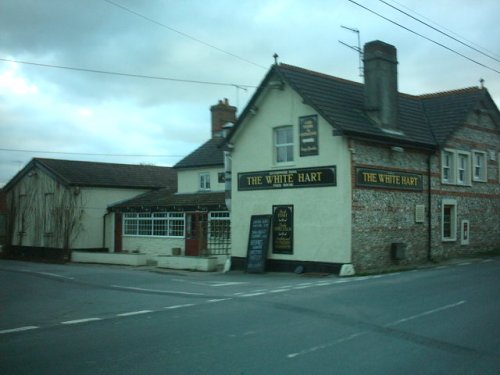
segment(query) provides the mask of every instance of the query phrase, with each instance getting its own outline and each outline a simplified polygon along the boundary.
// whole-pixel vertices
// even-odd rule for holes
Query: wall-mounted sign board
[[[411,173],[380,169],[362,168],[357,167],[356,170],[356,186],[392,189],[398,189],[416,191],[423,191],[423,178],[421,174],[417,174]]]
[[[336,166],[325,166],[323,167],[301,168],[286,170],[273,170],[238,173],[238,191],[274,189],[295,188],[336,186]]]

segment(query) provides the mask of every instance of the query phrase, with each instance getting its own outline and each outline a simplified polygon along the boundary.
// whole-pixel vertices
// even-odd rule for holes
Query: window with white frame
[[[445,183],[454,183],[454,152],[448,150],[444,150],[442,153],[442,181]]]
[[[294,150],[293,137],[293,126],[282,126],[284,127],[275,128],[274,131],[275,158],[276,163],[282,163],[293,162],[294,159],[293,154]]]
[[[441,180],[443,184],[471,185],[472,172],[471,153],[469,152],[457,150],[446,149],[441,152]]]
[[[485,152],[475,150],[472,152],[473,168],[473,180],[479,182],[487,182],[487,153]]]
[[[442,234],[442,241],[456,241],[457,231],[457,205],[456,200],[450,199],[443,199],[442,202],[441,222]]]
[[[457,184],[462,185],[471,185],[471,168],[470,153],[466,152],[457,151]]]
[[[225,211],[218,212],[209,212],[209,239],[230,239],[230,216],[229,212]]]
[[[160,212],[158,213],[125,213],[123,217],[123,234],[129,236],[149,236],[172,237],[184,237],[184,213]]]
[[[204,172],[199,174],[199,180],[200,184],[199,185],[199,189],[202,191],[208,191],[211,189],[210,182],[210,175],[208,172]]]

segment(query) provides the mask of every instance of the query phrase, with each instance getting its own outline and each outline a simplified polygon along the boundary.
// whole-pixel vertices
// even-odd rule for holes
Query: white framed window
[[[227,211],[216,211],[210,212],[208,217],[209,223],[209,239],[223,239],[227,240],[230,239],[230,213]]]
[[[184,231],[185,223],[184,213],[160,212],[158,213],[125,213],[123,217],[123,234],[127,236],[148,236],[171,237],[184,237]]]
[[[470,153],[467,152],[457,151],[457,184],[462,185],[471,185],[471,168]]]
[[[293,127],[291,126],[282,126],[274,129],[275,163],[288,163],[293,162],[294,158]]]
[[[487,182],[487,153],[485,152],[475,150],[472,152],[473,174],[473,181],[482,182]]]
[[[450,150],[444,150],[441,155],[442,177],[442,182],[451,184],[455,183],[455,153]]]
[[[200,191],[208,191],[211,189],[210,178],[210,173],[206,172],[204,172],[199,174],[199,187]]]
[[[442,236],[442,241],[456,241],[457,237],[457,205],[456,200],[452,199],[443,199],[442,202],[441,222]]]

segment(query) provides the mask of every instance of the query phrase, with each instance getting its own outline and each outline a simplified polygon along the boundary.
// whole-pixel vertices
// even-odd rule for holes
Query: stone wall
[[[499,167],[500,149],[500,132],[488,115],[479,111],[471,114],[464,125],[453,134],[448,143],[435,152],[428,152],[407,148],[398,153],[387,145],[351,140],[353,188],[352,195],[352,261],[358,272],[371,269],[382,268],[395,264],[419,264],[429,259],[439,260],[480,253],[500,249],[500,171]],[[485,152],[487,161],[487,180],[483,182],[473,181],[466,185],[446,184],[441,181],[441,150],[446,148],[461,151],[470,152],[471,158],[470,173],[473,173],[472,155],[473,151]],[[363,187],[356,183],[356,170],[359,167],[418,174],[422,175],[423,189],[419,192],[377,187]],[[456,201],[456,240],[444,241],[442,237],[442,207],[444,199]],[[391,256],[391,245],[394,241],[406,244],[405,259],[395,261]],[[468,243],[461,242],[461,224],[462,220],[468,220],[470,230]],[[415,205],[423,205],[425,209],[424,223],[415,222]],[[431,189],[429,197],[429,161],[431,172]]]
[[[423,152],[404,148],[403,152],[392,151],[390,147],[358,141],[352,141],[352,159],[353,191],[352,202],[353,206],[352,215],[352,248],[353,264],[358,272],[373,269],[386,267],[395,264],[409,264],[425,262],[427,258],[429,233],[427,219],[422,223],[417,223],[415,219],[416,205],[423,205],[427,216],[428,210],[428,179],[427,170],[428,156]],[[409,191],[393,187],[389,188],[377,187],[363,187],[358,185],[355,178],[357,167],[370,168],[394,172],[417,174],[422,176],[423,187],[422,191]],[[393,243],[403,243],[406,248],[404,259],[393,259],[391,252]]]

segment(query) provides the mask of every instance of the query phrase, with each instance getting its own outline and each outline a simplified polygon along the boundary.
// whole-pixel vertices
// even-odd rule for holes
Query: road
[[[275,274],[157,272],[121,267],[69,264],[57,265],[0,260],[0,374],[17,374],[297,374],[500,374],[500,258],[474,260],[398,273],[350,278],[303,276],[292,274]]]

